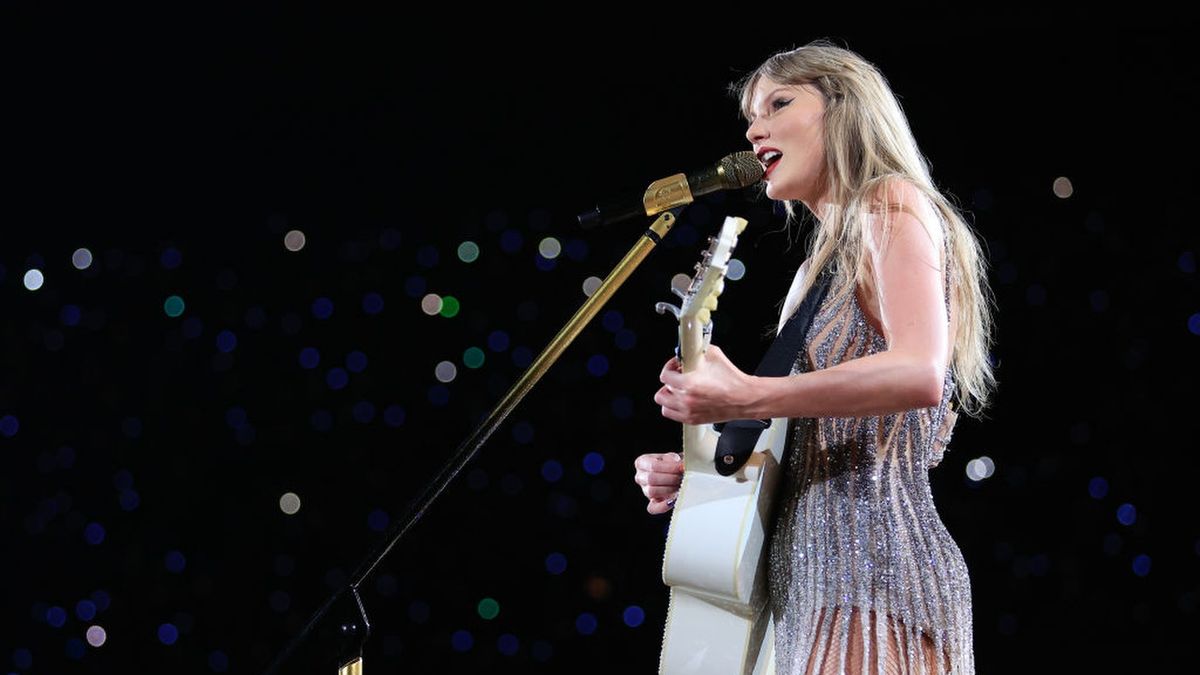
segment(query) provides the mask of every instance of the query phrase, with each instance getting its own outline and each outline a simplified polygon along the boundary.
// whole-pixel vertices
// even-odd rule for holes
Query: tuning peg
[[[663,314],[669,312],[674,316],[676,320],[679,320],[681,313],[681,308],[666,302],[658,302],[655,306],[656,313]]]
[[[717,309],[718,301],[717,296],[711,295],[706,297],[702,305],[704,307],[710,310],[714,311]]]
[[[702,308],[697,312],[696,316],[701,324],[705,324],[709,323],[710,319],[710,310],[707,308]]]
[[[723,292],[724,288],[724,277],[717,281],[714,287],[714,295],[719,295]]]

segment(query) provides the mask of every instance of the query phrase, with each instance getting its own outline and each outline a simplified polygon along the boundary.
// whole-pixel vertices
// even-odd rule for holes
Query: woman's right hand
[[[642,491],[649,500],[647,511],[652,514],[663,514],[672,508],[677,497],[684,469],[682,458],[679,453],[648,453],[637,457],[635,461],[635,482],[642,486]]]

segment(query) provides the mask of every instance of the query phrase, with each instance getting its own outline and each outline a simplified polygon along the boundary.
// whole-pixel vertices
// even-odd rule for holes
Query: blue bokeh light
[[[56,606],[49,607],[45,614],[46,623],[55,628],[61,628],[66,622],[68,615],[64,608]]]
[[[104,541],[106,534],[104,527],[98,523],[94,522],[88,524],[84,530],[84,537],[86,542],[92,545],[99,545]]]
[[[1145,554],[1139,554],[1133,559],[1132,566],[1133,572],[1140,577],[1144,577],[1149,574],[1151,566],[1151,557]]]
[[[419,298],[426,294],[427,288],[427,282],[423,277],[417,276],[410,276],[405,283],[405,291],[408,296],[414,298]]]
[[[380,532],[384,531],[388,527],[390,520],[388,513],[382,509],[374,509],[369,514],[367,519],[369,528],[373,531]]]
[[[599,453],[594,451],[586,454],[583,460],[583,467],[586,472],[591,475],[597,475],[603,470],[605,463],[603,456]]]
[[[527,444],[533,441],[534,435],[534,428],[528,421],[519,421],[513,427],[512,434],[515,441],[520,444]]]
[[[616,347],[623,351],[629,351],[635,348],[637,343],[637,337],[635,331],[628,329],[622,329],[616,333],[614,340]]]
[[[331,299],[324,297],[319,297],[313,301],[311,308],[311,312],[314,318],[321,320],[329,319],[332,315],[334,310],[334,304]]]
[[[164,564],[167,570],[173,573],[178,574],[183,572],[186,566],[186,559],[183,553],[177,550],[170,550],[165,556]]]
[[[1089,482],[1088,487],[1088,491],[1091,497],[1098,500],[1104,498],[1107,494],[1109,489],[1107,480],[1105,478],[1097,476],[1092,478]]]
[[[636,605],[630,605],[623,611],[623,619],[626,625],[630,627],[638,627],[644,622],[645,614],[642,608]]]
[[[429,621],[431,614],[431,609],[428,603],[421,600],[413,600],[408,607],[408,618],[415,623],[423,624]]]
[[[519,651],[519,639],[514,635],[506,633],[500,636],[497,641],[497,647],[500,652],[507,656],[513,656]]]
[[[560,462],[553,459],[549,459],[542,464],[541,471],[541,475],[547,482],[554,483],[561,479],[563,475],[563,468]]]
[[[1135,506],[1128,503],[1124,503],[1117,508],[1117,520],[1123,525],[1129,526],[1133,525],[1136,520],[1137,515]]]
[[[548,259],[539,254],[535,254],[535,267],[541,271],[546,272],[554,270],[557,266],[557,260],[553,259]]]
[[[346,358],[346,367],[350,372],[357,373],[361,373],[367,368],[368,360],[366,355],[360,351],[356,350],[349,353]]]
[[[76,616],[83,621],[90,621],[95,618],[98,610],[95,603],[88,599],[84,599],[77,602],[75,609]]]
[[[451,637],[451,644],[453,649],[458,652],[467,652],[473,647],[474,639],[469,631],[460,629],[454,632]]]
[[[83,658],[86,652],[86,645],[80,638],[68,638],[65,648],[66,655],[73,660],[79,660]]]
[[[431,268],[437,265],[440,259],[440,254],[436,247],[432,245],[424,245],[417,250],[417,264],[425,268]]]
[[[1200,335],[1200,311],[1190,316],[1188,320],[1188,328],[1191,333],[1195,335]]]
[[[577,262],[585,260],[588,255],[588,247],[585,240],[577,238],[570,238],[565,245],[565,251],[567,256],[572,260]]]
[[[82,311],[78,306],[71,304],[63,306],[59,314],[59,321],[65,326],[73,327],[78,325],[82,317]]]
[[[551,659],[553,655],[553,648],[551,644],[543,640],[537,640],[532,643],[531,650],[533,659],[538,662],[545,662]]]
[[[123,511],[134,511],[140,504],[140,494],[135,490],[129,489],[120,491],[118,495],[118,502]]]
[[[376,292],[369,292],[364,295],[362,302],[362,307],[364,312],[369,315],[376,315],[381,313],[384,308],[384,301],[382,295]]]
[[[403,425],[406,417],[404,408],[398,404],[393,404],[384,409],[384,423],[391,427],[398,427]]]
[[[1189,274],[1193,274],[1196,270],[1195,257],[1192,251],[1185,251],[1178,256],[1177,265],[1180,271]]]
[[[321,409],[313,412],[310,421],[313,428],[318,431],[327,432],[332,428],[333,422],[332,414],[327,410]]]
[[[566,556],[558,552],[553,552],[546,557],[545,562],[545,567],[548,572],[553,575],[560,575],[567,569],[567,561]]]
[[[171,270],[178,268],[182,262],[182,255],[180,251],[171,246],[163,251],[160,257],[160,264],[164,269]]]
[[[329,370],[326,375],[326,382],[330,389],[339,390],[345,387],[349,381],[349,375],[345,370],[339,367],[334,367]]]
[[[225,417],[226,423],[231,429],[237,429],[246,424],[248,419],[245,409],[238,406],[234,406],[227,409]]]
[[[216,345],[219,352],[228,354],[227,353],[233,352],[237,345],[237,335],[230,330],[223,330],[216,336]]]
[[[96,605],[100,612],[106,611],[109,607],[111,602],[111,596],[104,590],[96,590],[90,595],[91,599]]]
[[[633,402],[631,398],[627,396],[621,395],[613,398],[610,407],[613,414],[616,418],[624,420],[632,417],[633,411]]]
[[[13,415],[5,415],[0,418],[0,435],[10,438],[16,435],[20,427],[19,419]]]
[[[121,490],[131,489],[134,484],[134,478],[131,472],[126,469],[120,469],[113,475],[113,484],[116,489]]]
[[[607,310],[602,317],[602,324],[605,330],[615,333],[624,327],[624,320],[622,314],[616,310]]]
[[[178,627],[171,623],[162,623],[157,630],[157,636],[159,641],[165,645],[174,645],[178,639],[179,635]]]
[[[510,343],[510,339],[507,333],[501,330],[494,330],[489,335],[487,339],[488,347],[495,352],[502,352],[508,349]]]
[[[598,626],[598,622],[595,616],[589,612],[583,612],[576,617],[575,625],[578,632],[583,635],[590,635],[594,633]]]
[[[430,387],[427,395],[428,399],[432,405],[440,407],[448,404],[450,397],[450,391],[445,385],[439,384],[435,384]]]
[[[607,357],[601,354],[597,354],[589,357],[587,364],[587,370],[592,376],[599,377],[605,375],[609,369],[609,363]]]
[[[208,663],[210,670],[217,673],[222,673],[227,672],[229,665],[229,660],[227,655],[223,651],[215,650],[209,654]]]
[[[534,356],[532,352],[528,347],[520,346],[513,349],[511,356],[514,365],[519,368],[523,369],[528,367],[532,362]]]
[[[301,367],[305,369],[314,369],[319,365],[320,359],[319,351],[315,348],[311,347],[306,347],[301,350],[299,354],[299,362]]]
[[[500,243],[501,250],[507,253],[515,253],[520,250],[523,243],[523,238],[520,232],[514,229],[507,229],[501,234]]]
[[[370,423],[375,418],[376,412],[376,407],[371,402],[363,400],[358,402],[353,406],[352,415],[357,422],[365,424]]]

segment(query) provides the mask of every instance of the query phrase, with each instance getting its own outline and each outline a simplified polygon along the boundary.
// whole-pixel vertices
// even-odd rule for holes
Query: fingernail
[[[672,456],[676,462],[681,462],[682,460],[681,456],[677,453],[672,453]]]

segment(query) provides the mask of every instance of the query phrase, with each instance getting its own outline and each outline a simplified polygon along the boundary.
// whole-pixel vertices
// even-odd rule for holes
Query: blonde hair
[[[894,182],[901,179],[919,190],[928,200],[944,231],[952,306],[956,307],[957,332],[951,360],[959,409],[979,418],[996,384],[988,353],[993,343],[992,297],[987,282],[986,259],[976,238],[960,212],[932,182],[927,160],[920,152],[903,111],[882,74],[861,56],[822,39],[804,46],[775,54],[729,89],[740,101],[743,116],[750,120],[755,86],[762,77],[784,84],[811,84],[825,96],[824,130],[826,195],[835,206],[822,215],[808,242],[809,264],[800,288],[802,296],[811,287],[818,273],[828,264],[842,279],[856,282],[842,284],[842,295],[853,292],[854,285],[866,280],[869,260],[863,253],[864,224],[872,213],[903,211],[915,214],[907,205],[892,203]],[[796,220],[798,201],[784,201],[789,224]]]

